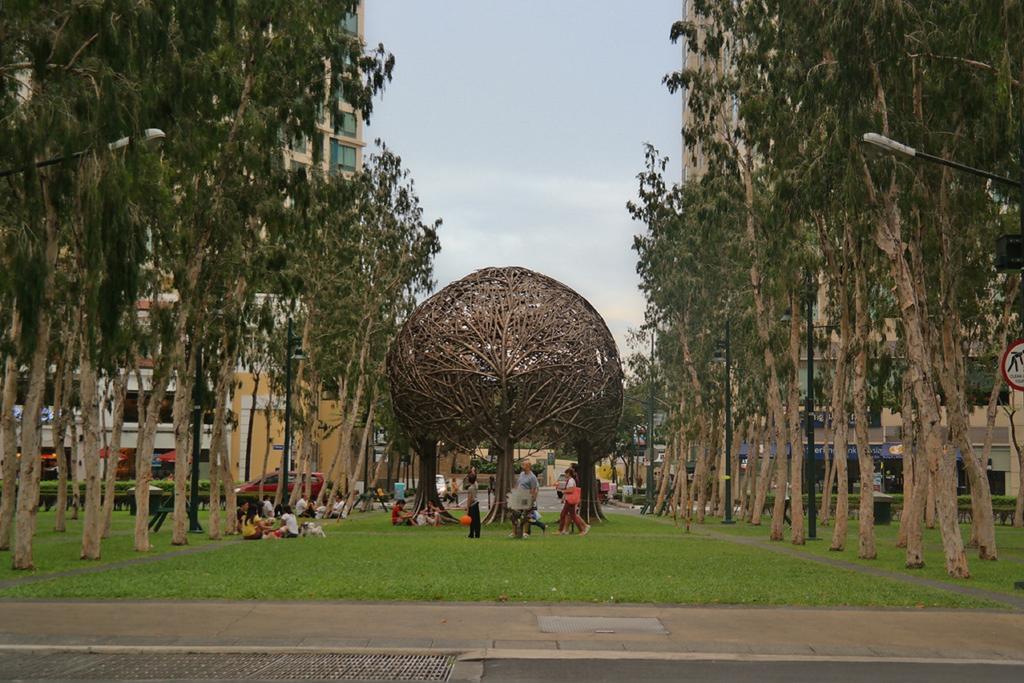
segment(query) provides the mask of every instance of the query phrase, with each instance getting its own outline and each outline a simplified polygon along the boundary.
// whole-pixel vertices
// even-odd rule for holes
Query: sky
[[[365,35],[369,45],[383,44],[396,58],[394,78],[375,108],[364,139],[382,139],[411,172],[427,219],[443,218],[435,275],[438,289],[484,266],[525,266],[560,280],[588,299],[603,316],[625,357],[627,332],[643,323],[644,299],[638,288],[633,236],[644,228],[630,218],[625,205],[637,192],[636,175],[643,169],[645,141],[672,159],[667,173],[672,180],[679,179],[680,98],[667,92],[661,77],[680,67],[680,47],[669,41],[669,29],[682,10],[678,0],[366,0]]]

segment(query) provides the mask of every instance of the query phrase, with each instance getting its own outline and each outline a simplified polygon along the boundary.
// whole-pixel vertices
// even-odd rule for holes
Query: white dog
[[[327,536],[319,524],[308,522],[301,524],[299,535],[301,537],[319,537],[324,538]]]

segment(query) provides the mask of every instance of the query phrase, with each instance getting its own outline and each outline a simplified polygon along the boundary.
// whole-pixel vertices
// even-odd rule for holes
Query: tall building
[[[313,149],[314,141],[304,139],[292,141],[285,153],[291,168],[309,168],[317,157],[323,173],[350,173],[361,169],[364,143],[362,118],[344,98],[341,86],[339,82],[331,87],[331,106],[324,106],[324,114],[317,126],[322,139],[322,148],[316,156]],[[357,11],[347,17],[343,27],[345,31],[362,39],[364,35],[365,0],[360,0]],[[340,117],[332,115],[336,105],[341,109]]]

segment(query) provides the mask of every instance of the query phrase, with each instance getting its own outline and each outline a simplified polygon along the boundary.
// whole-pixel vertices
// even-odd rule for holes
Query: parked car
[[[264,495],[275,495],[278,488],[280,471],[276,471],[262,478]],[[325,482],[324,475],[319,472],[312,472],[311,477],[311,495],[314,497],[318,496]],[[261,478],[257,478],[243,484],[235,489],[237,493],[258,493],[260,489]],[[299,473],[293,471],[289,473],[287,490],[291,493],[299,479]],[[301,486],[305,485],[304,477]]]

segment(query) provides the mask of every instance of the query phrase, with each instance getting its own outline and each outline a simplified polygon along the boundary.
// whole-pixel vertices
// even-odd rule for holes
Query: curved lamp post
[[[42,168],[60,163],[70,159],[77,159],[93,151],[92,149],[87,149],[65,156],[54,157],[34,163],[34,168]],[[156,128],[148,128],[143,131],[142,142],[148,144],[156,143],[164,139],[166,135],[163,130]],[[131,137],[126,136],[107,144],[108,150],[113,151],[127,147],[133,142]],[[31,166],[8,169],[0,172],[0,178],[6,177],[27,171]]]

